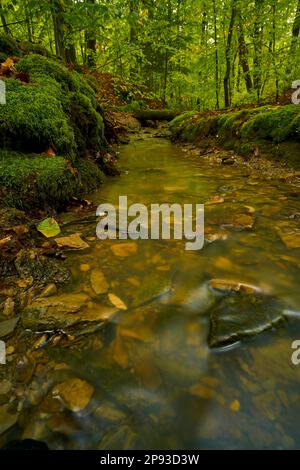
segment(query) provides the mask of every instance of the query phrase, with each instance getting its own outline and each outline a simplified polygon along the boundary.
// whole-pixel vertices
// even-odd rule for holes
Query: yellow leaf
[[[240,410],[240,402],[237,400],[233,400],[231,404],[230,405],[230,409],[234,412],[239,412]]]
[[[118,297],[114,294],[113,293],[109,293],[108,296],[110,302],[116,307],[121,310],[127,310],[127,307],[125,303]]]

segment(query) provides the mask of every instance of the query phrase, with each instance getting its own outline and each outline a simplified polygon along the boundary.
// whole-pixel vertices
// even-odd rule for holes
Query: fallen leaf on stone
[[[89,245],[81,238],[80,233],[76,233],[69,236],[57,238],[55,238],[56,244],[57,242],[58,247],[63,248],[67,248],[81,250],[89,248]]]
[[[41,233],[46,237],[49,238],[57,236],[61,231],[61,230],[58,223],[57,222],[54,218],[48,218],[40,222],[37,226],[37,230]]]
[[[137,244],[133,242],[128,242],[130,243],[126,243],[116,244],[110,247],[114,255],[120,257],[128,257],[136,254],[137,252]]]
[[[127,307],[125,303],[118,297],[114,294],[113,293],[109,293],[108,296],[110,302],[116,307],[121,310],[127,310]]]
[[[90,281],[91,281],[91,285],[94,291],[97,295],[103,294],[107,292],[109,288],[109,285],[102,271],[98,269],[94,269],[91,274]]]
[[[253,214],[251,215],[255,214],[256,211],[254,207],[246,205],[244,207],[248,210],[249,214]]]
[[[240,410],[240,402],[237,400],[233,400],[230,405],[230,409],[234,412],[239,412]]]
[[[89,403],[94,392],[94,387],[85,381],[78,378],[72,378],[64,382],[58,384],[53,388],[52,393],[53,397],[61,400],[64,404],[66,408],[73,412],[77,412],[81,411],[86,408]]]
[[[81,264],[80,266],[80,270],[83,272],[87,272],[91,269],[90,266],[91,265],[85,264]]]
[[[222,203],[224,202],[224,198],[223,197],[219,195],[214,195],[216,196],[212,196],[209,201],[204,204],[207,205],[212,205]]]
[[[226,292],[241,292],[250,294],[253,293],[260,293],[262,292],[260,288],[256,286],[239,282],[231,280],[219,279],[210,279],[209,284],[210,288]]]

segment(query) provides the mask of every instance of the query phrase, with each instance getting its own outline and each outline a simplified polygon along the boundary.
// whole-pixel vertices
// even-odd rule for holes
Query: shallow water
[[[101,269],[109,286],[108,292],[118,297],[128,308],[111,317],[102,330],[81,337],[78,341],[45,348],[54,369],[48,375],[48,380],[53,383],[74,376],[82,378],[94,386],[95,392],[88,406],[78,414],[55,408],[48,400],[35,407],[29,407],[24,422],[25,436],[45,439],[51,448],[112,449],[293,448],[300,447],[299,400],[300,368],[291,364],[292,342],[300,337],[299,319],[292,319],[276,329],[220,350],[210,350],[208,344],[209,320],[207,310],[207,281],[214,278],[228,279],[255,285],[282,301],[291,310],[300,311],[299,275],[300,271],[300,250],[287,248],[280,238],[278,230],[299,228],[299,222],[288,217],[300,211],[300,200],[298,188],[275,182],[262,181],[250,175],[246,168],[226,167],[188,154],[166,140],[150,137],[142,140],[136,139],[120,150],[121,177],[109,179],[99,191],[87,197],[97,204],[107,202],[117,205],[119,195],[128,195],[128,203],[205,203],[218,194],[223,196],[225,202],[207,206],[205,213],[208,234],[219,234],[200,251],[185,251],[185,242],[176,240],[100,241],[95,238],[96,223],[66,225],[64,234],[79,232],[90,245],[90,249],[69,254],[66,263],[72,268],[73,282],[64,292],[84,292],[91,297],[91,309],[110,304],[107,293],[96,295],[91,286],[91,273],[96,269]],[[253,229],[227,224],[233,214],[256,214]],[[114,247],[123,243],[131,245],[129,252],[123,246],[117,252]],[[78,216],[65,213],[63,220],[70,221]]]

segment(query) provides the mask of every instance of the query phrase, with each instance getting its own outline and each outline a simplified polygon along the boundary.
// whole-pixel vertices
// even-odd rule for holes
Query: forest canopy
[[[0,0],[0,32],[2,44],[8,36],[27,44],[27,48],[39,53],[46,50],[72,64],[83,64],[100,72],[109,72],[125,80],[145,85],[160,98],[175,108],[204,110],[226,108],[255,102],[274,101],[300,77],[299,39],[300,27],[300,0],[81,0]],[[7,57],[16,51],[7,49]]]

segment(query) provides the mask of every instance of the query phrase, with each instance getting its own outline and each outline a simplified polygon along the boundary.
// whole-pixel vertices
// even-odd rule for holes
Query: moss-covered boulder
[[[53,207],[58,208],[62,207],[72,196],[95,189],[100,185],[103,180],[103,173],[94,163],[87,160],[83,160],[75,162],[73,167],[64,157],[50,157],[42,155],[24,154],[4,150],[0,150],[0,199],[6,206],[15,207],[20,209],[41,208]]]
[[[253,155],[258,147],[262,154],[266,154],[272,157],[284,158],[294,165],[299,167],[300,163],[299,155],[300,149],[300,107],[296,105],[288,105],[286,106],[267,106],[256,108],[249,108],[238,111],[209,113],[211,114],[189,112],[175,118],[170,124],[170,129],[174,139],[178,139],[182,141],[194,143],[201,145],[207,139],[212,139],[227,149],[231,149],[244,156]],[[292,157],[290,150],[285,150],[287,143],[293,143],[295,148]],[[298,154],[298,158],[294,158],[294,154]]]
[[[59,92],[54,95],[54,88],[53,84],[38,85],[33,83],[23,84],[19,81],[10,78],[6,83],[7,94],[6,105],[1,107],[0,122],[0,140],[2,148],[17,150],[24,152],[34,152],[39,153],[45,151],[50,147],[60,154],[65,155],[73,159],[75,156],[76,148],[74,132],[64,111]]]
[[[15,63],[17,73],[26,74],[28,84],[14,78],[6,78],[6,105],[1,107],[0,122],[0,198],[7,206],[28,209],[32,207],[43,208],[51,207],[59,208],[73,196],[95,189],[103,179],[103,175],[97,164],[97,157],[106,149],[106,141],[104,135],[104,124],[97,101],[95,91],[85,79],[84,75],[69,69],[61,62],[45,55],[31,54],[23,57]],[[11,52],[8,45],[1,48]]]

